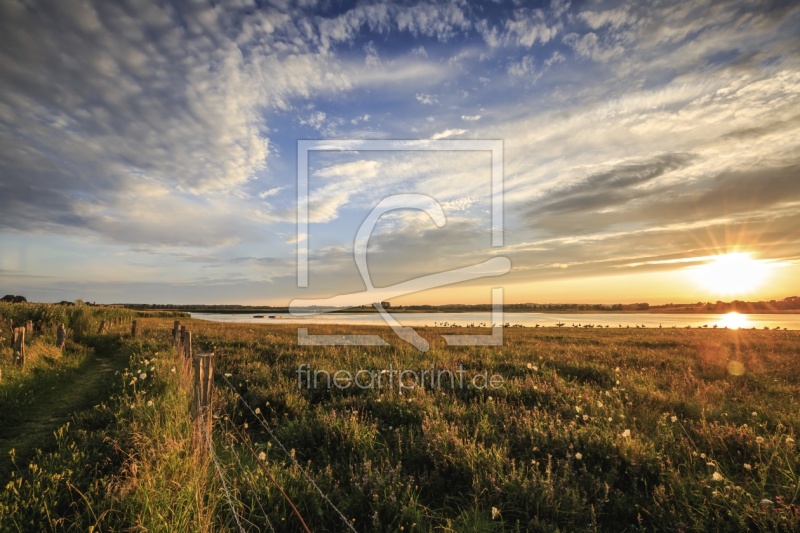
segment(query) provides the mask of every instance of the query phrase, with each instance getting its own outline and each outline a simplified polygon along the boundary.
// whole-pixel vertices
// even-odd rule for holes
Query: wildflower
[[[677,416],[673,415],[672,417],[671,415],[671,422],[675,423],[676,421],[677,423]]]
[[[743,464],[745,470],[750,471],[752,470],[752,466],[750,464],[746,463]]]
[[[629,438],[631,437],[631,433],[630,429],[626,429],[622,432],[621,436],[624,438]]]
[[[248,429],[249,427],[249,425],[246,421],[244,424],[244,429]]]
[[[499,517],[500,517],[501,514],[499,509],[495,507],[492,507],[491,511],[492,515],[492,519],[495,520]]]
[[[134,378],[130,381],[129,385],[131,385],[131,386],[135,384],[137,380],[137,378],[136,377],[132,377]]]
[[[575,410],[577,413],[581,413],[582,412],[582,408],[579,406],[575,406]]]
[[[608,417],[608,422],[612,422],[613,421],[613,417]]]
[[[793,438],[789,437],[787,437],[785,441],[788,444],[792,444],[796,441]]]
[[[724,479],[724,477],[718,472],[714,472],[712,476],[712,481],[719,482],[723,481]]]
[[[493,397],[492,396],[488,396],[487,399],[487,401],[491,402],[493,401]]]
[[[532,369],[533,367],[533,366],[530,362],[529,363],[528,362],[526,366],[528,369]]]
[[[583,419],[585,422],[589,420],[589,415],[585,414],[583,415]]]
[[[618,367],[617,366],[614,370],[614,372],[618,372],[616,373],[620,372],[620,368]]]
[[[172,367],[171,370],[172,373],[175,373],[176,372],[176,368],[174,367]]]
[[[225,372],[224,377],[228,378],[232,377],[232,374],[230,373],[226,373]]]
[[[702,459],[706,459],[706,455],[705,453],[701,453],[700,456]]]
[[[771,501],[772,500],[767,499],[763,499],[760,501],[760,505],[765,506],[771,506],[775,504]]]
[[[147,374],[146,373],[142,373],[140,374],[139,375],[139,379],[144,380],[147,378]]]
[[[603,403],[602,401],[598,401],[597,404],[598,407],[601,408],[605,405]]]
[[[260,461],[264,461],[266,459],[266,455],[263,451],[258,454],[258,457]]]
[[[260,415],[261,413],[261,411],[259,407],[256,407],[255,411],[254,411],[256,415]]]
[[[759,444],[763,444],[764,442],[764,438],[760,436],[758,437],[756,437],[756,443]]]
[[[153,400],[149,400],[147,403],[148,408],[153,406]]]
[[[574,456],[576,460],[582,460],[582,453],[578,452]]]
[[[755,411],[754,410],[751,414],[751,416],[756,417],[758,416],[758,413]]]

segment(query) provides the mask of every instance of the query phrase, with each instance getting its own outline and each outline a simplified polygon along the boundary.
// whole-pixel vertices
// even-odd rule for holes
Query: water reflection
[[[723,315],[717,323],[719,327],[731,329],[740,329],[753,327],[753,324],[748,319],[748,315],[735,312],[730,312],[729,314]]]

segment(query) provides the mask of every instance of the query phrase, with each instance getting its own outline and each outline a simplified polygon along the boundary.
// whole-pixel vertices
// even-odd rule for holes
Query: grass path
[[[0,427],[0,475],[4,474],[11,465],[9,453],[14,448],[19,464],[26,464],[26,460],[34,455],[36,449],[46,449],[54,444],[54,431],[67,422],[74,413],[89,409],[107,400],[114,390],[115,371],[124,369],[128,362],[128,357],[119,350],[115,337],[106,337],[98,340],[93,350],[81,359],[79,364],[43,375],[24,383],[17,394],[30,397],[25,401],[19,413],[11,413]]]

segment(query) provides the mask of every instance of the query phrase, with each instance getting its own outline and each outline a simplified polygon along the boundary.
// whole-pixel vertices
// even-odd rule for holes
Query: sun
[[[754,259],[750,253],[738,252],[718,256],[706,263],[690,269],[690,274],[697,284],[711,294],[726,295],[734,295],[750,293],[760,287],[768,279],[772,266],[768,261]]]

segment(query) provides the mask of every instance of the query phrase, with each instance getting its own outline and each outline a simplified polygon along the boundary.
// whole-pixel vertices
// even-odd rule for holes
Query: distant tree
[[[23,296],[14,296],[13,299],[13,303],[22,303],[27,302],[27,299]]]
[[[15,297],[14,295],[5,295],[0,301],[7,302],[13,302]]]

